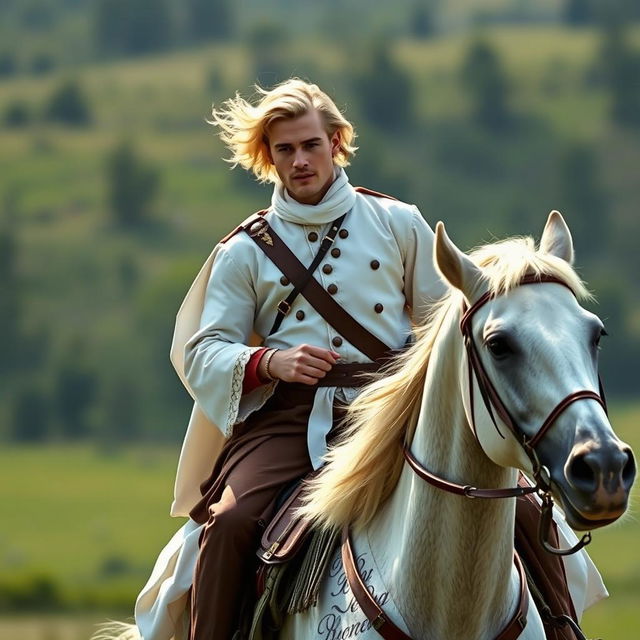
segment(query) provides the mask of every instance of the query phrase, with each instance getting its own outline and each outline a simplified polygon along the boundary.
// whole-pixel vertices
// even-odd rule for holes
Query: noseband
[[[582,399],[595,400],[608,412],[602,384],[599,378],[600,393],[585,389],[574,392],[563,398],[552,410],[535,435],[529,437],[510,414],[483,365],[472,335],[471,319],[480,308],[496,296],[488,291],[469,308],[464,305],[460,328],[464,340],[468,361],[471,420],[474,436],[478,439],[475,425],[474,406],[474,375],[486,408],[499,435],[504,438],[498,426],[494,413],[498,416],[520,444],[531,461],[535,486],[494,489],[481,489],[468,485],[461,485],[450,482],[430,472],[420,464],[409,450],[408,445],[404,446],[404,455],[409,465],[417,475],[437,488],[469,498],[483,498],[487,499],[516,497],[531,493],[537,492],[542,500],[542,512],[539,529],[539,539],[545,550],[556,555],[568,555],[578,551],[591,541],[591,533],[586,533],[575,546],[566,550],[557,549],[550,545],[547,539],[552,517],[553,499],[551,493],[551,479],[549,470],[540,461],[535,448],[547,432],[561,414],[573,403]],[[565,286],[575,295],[572,289],[560,279],[546,275],[526,275],[518,284],[523,285],[545,283],[556,283]]]

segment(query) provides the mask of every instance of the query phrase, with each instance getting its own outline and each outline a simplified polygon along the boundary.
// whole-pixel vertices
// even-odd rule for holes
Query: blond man
[[[358,373],[375,371],[393,351],[402,348],[410,336],[412,321],[420,321],[445,288],[432,266],[432,231],[416,207],[377,193],[352,187],[344,170],[355,152],[353,128],[329,97],[316,86],[294,78],[260,95],[253,104],[237,96],[213,112],[213,122],[231,152],[230,161],[254,173],[258,180],[275,184],[268,210],[246,221],[216,246],[190,290],[179,313],[172,351],[172,361],[195,403],[180,462],[172,514],[191,516],[164,551],[136,605],[136,620],[144,640],[177,637],[187,628],[190,640],[229,640],[238,628],[242,594],[253,586],[255,547],[283,486],[321,465],[330,433],[348,404],[358,392]],[[268,251],[281,240],[307,272],[307,282],[292,282]],[[257,346],[251,339],[261,335]]]

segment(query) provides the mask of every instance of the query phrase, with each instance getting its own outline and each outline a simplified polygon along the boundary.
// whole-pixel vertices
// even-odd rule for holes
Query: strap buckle
[[[284,316],[288,315],[291,309],[291,305],[288,301],[283,299],[278,303],[277,307],[277,311]]]
[[[520,612],[516,618],[516,622],[520,627],[521,631],[524,630],[527,624],[527,618],[525,613],[524,612]]]
[[[387,623],[387,619],[383,613],[381,613],[373,620],[372,625],[372,627],[377,631],[384,625]]]

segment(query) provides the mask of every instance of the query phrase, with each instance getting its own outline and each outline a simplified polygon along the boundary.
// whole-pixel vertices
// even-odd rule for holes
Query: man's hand
[[[320,347],[304,344],[299,346],[284,350],[279,350],[274,353],[269,362],[269,372],[272,377],[288,382],[297,382],[312,385],[316,384],[330,370],[340,357],[338,353]],[[265,363],[269,353],[259,361],[258,374],[264,379],[268,378]]]

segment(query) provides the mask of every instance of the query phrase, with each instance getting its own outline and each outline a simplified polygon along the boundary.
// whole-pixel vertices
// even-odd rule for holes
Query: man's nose
[[[299,168],[304,167],[308,165],[308,160],[306,152],[303,150],[299,150],[295,152],[294,159],[294,167]]]

